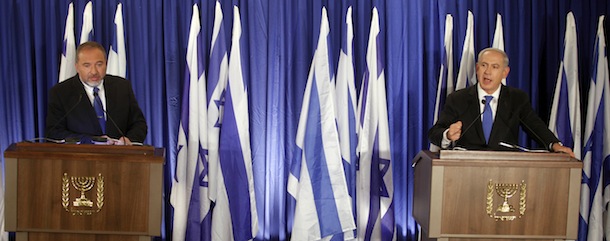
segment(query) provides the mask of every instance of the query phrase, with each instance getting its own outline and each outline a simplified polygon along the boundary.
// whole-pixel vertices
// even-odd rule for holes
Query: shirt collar
[[[99,85],[97,86],[91,86],[86,83],[79,78],[84,87],[86,92],[91,94],[93,93],[93,89],[94,87],[98,87],[99,90],[102,91],[104,90],[104,79],[101,80]]]
[[[479,84],[477,84],[477,91],[479,100],[481,100],[485,99],[485,96],[490,95],[481,88]],[[498,89],[491,94],[493,97],[492,101],[497,101],[499,97],[500,91],[503,86],[504,85],[500,85]]]

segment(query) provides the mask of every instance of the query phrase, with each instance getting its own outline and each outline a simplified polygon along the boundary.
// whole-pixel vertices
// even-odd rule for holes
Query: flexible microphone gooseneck
[[[527,129],[528,129],[529,133],[531,133],[537,140],[538,141],[543,144],[546,149],[550,149],[548,145],[550,144],[546,143],[545,143],[543,139],[539,136],[538,136],[536,132],[534,132],[532,128],[530,128],[528,124],[519,116],[520,117],[518,117],[521,124]],[[531,114],[531,112],[527,114]]]
[[[99,103],[102,108],[102,109],[112,124],[117,130],[121,136],[122,137],[126,137],[124,133],[122,131],[118,126],[116,123],[103,106],[101,103]],[[98,93],[94,92],[94,96],[98,97]],[[126,144],[125,142],[124,144]],[[101,99],[100,100],[101,102]]]
[[[546,149],[550,148],[547,146],[545,146],[545,150],[534,150],[525,148],[518,145],[501,141],[499,144],[500,145],[508,148],[515,149],[526,152],[550,152]],[[529,130],[529,134],[530,133],[539,141],[545,145],[547,144],[530,128],[526,122],[522,121],[523,120],[519,117],[520,124],[521,122],[525,128]]]
[[[458,147],[457,146],[457,144],[460,139],[467,133],[476,122],[480,120],[482,116],[485,112],[485,109],[483,109],[483,110],[466,128],[461,134],[459,139],[453,142],[452,148]],[[481,104],[485,105],[487,100],[483,99],[481,100]]]
[[[57,121],[54,124],[51,128],[46,131],[49,132],[50,132],[56,128],[71,112],[79,105],[82,100],[83,93],[79,93],[78,99],[76,103]],[[55,143],[64,143],[60,141]],[[49,138],[44,138],[47,139]],[[56,141],[51,141],[54,142]],[[49,134],[48,132],[47,134]],[[51,138],[50,140],[52,140]]]
[[[533,150],[525,148],[515,144],[502,141],[498,144],[505,147],[519,150],[527,152],[547,152],[549,151],[545,151],[550,148],[549,147],[547,143],[528,125],[527,122],[523,121],[523,120],[520,115],[516,115],[518,119],[520,124],[528,131],[528,134],[531,134],[537,142],[542,143],[545,148],[545,150]],[[518,109],[520,109],[526,104],[521,104]],[[531,110],[527,115],[528,116],[532,114]],[[508,123],[504,118],[503,121],[507,122]]]

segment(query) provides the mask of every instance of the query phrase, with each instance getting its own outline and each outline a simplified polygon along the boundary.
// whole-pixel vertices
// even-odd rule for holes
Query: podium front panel
[[[530,235],[539,236],[562,235],[566,234],[569,181],[570,174],[569,169],[547,168],[487,167],[470,168],[472,167],[445,166],[443,185],[445,190],[442,202],[441,233],[450,234],[473,234],[486,235]],[[505,194],[506,199],[497,193],[499,188]],[[503,210],[505,199],[508,203],[508,210]],[[550,223],[546,220],[555,220]]]
[[[413,160],[414,172],[414,183],[413,216],[422,227],[423,235],[427,238],[454,239],[458,240],[481,239],[527,240],[538,239],[556,240],[565,239],[575,239],[577,235],[582,162],[560,153],[529,153],[474,151],[442,151],[440,154],[422,150]]]
[[[161,227],[162,177],[162,169],[164,158],[164,150],[152,147],[76,145],[56,145],[24,143],[14,144],[5,151],[5,158],[7,165],[7,208],[15,211],[8,212],[6,218],[7,230],[22,233],[27,232],[34,236],[67,234],[94,235],[99,238],[127,236],[134,237],[159,236]]]

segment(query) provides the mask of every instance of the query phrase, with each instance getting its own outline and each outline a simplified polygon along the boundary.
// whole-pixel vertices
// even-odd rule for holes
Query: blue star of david
[[[208,154],[208,150],[206,149],[200,149],[200,159],[202,160],[203,168],[199,178],[199,185],[203,187],[208,187],[208,181],[205,181],[205,179],[208,175],[209,171]]]
[[[221,111],[224,107],[225,103],[225,99],[226,89],[223,89],[218,100],[214,100],[215,103],[219,111],[219,116],[214,126],[219,128],[222,126],[221,115],[222,111]]]
[[[380,191],[380,196],[389,198],[389,195],[386,183],[385,183],[383,178],[387,173],[389,170],[390,164],[390,160],[380,158],[379,164],[380,166]]]

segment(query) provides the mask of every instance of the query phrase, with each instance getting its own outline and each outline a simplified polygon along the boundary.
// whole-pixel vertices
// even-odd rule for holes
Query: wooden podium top
[[[124,145],[126,146],[110,145],[78,144],[35,143],[19,142],[10,145],[3,154],[7,158],[21,158],[44,159],[89,159],[93,158],[98,160],[111,161],[118,161],[164,163],[165,149],[151,146],[136,146]]]
[[[505,167],[509,166],[546,167],[557,167],[578,168],[582,168],[582,162],[577,159],[571,157],[567,154],[563,153],[535,152],[521,152],[499,151],[475,151],[443,150],[439,152],[421,151],[413,160],[414,164],[424,159],[430,160],[434,160],[432,165],[457,166],[490,166]]]

